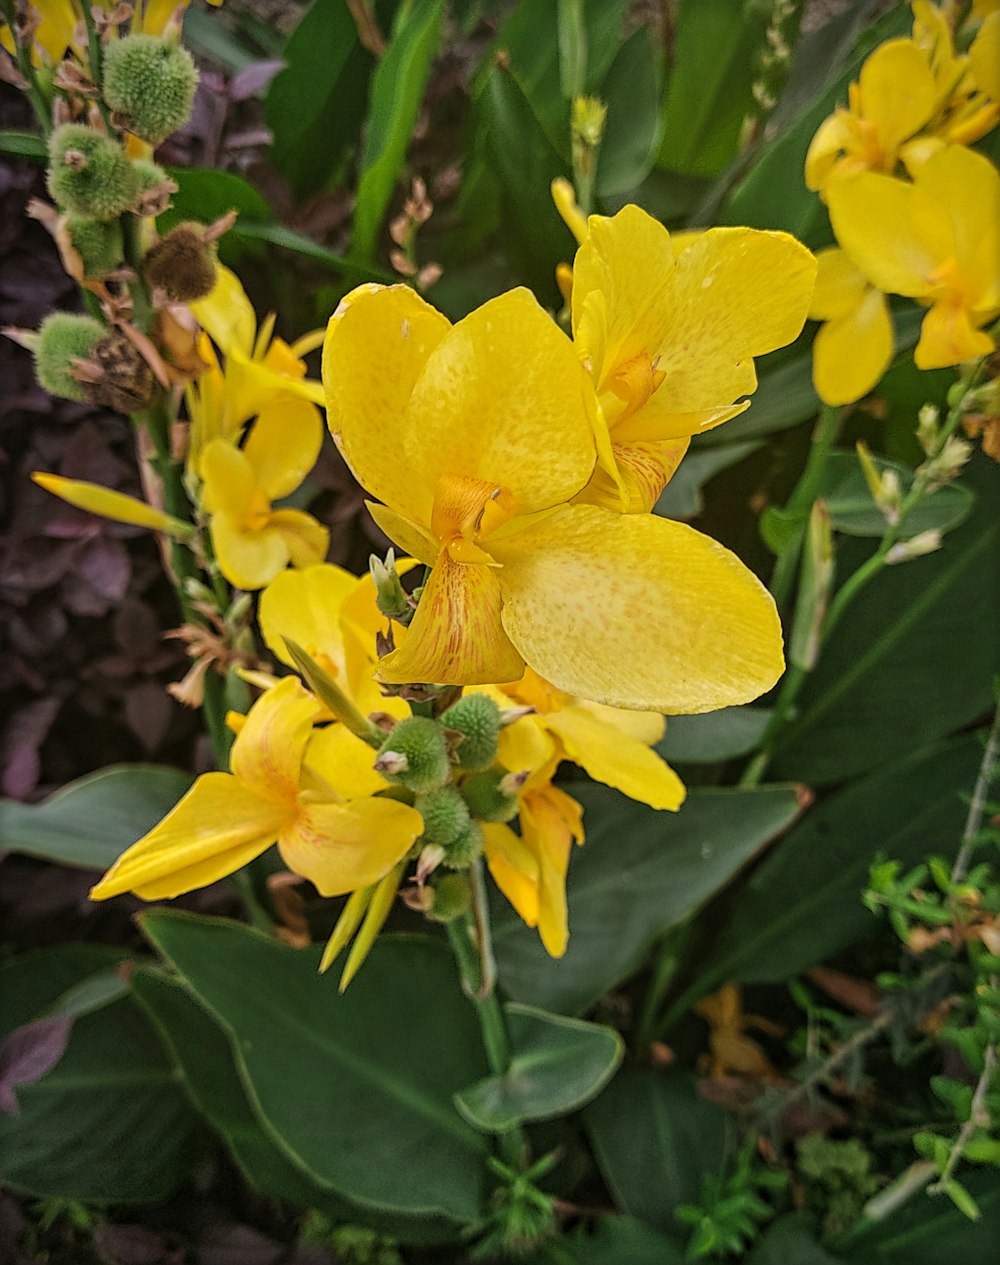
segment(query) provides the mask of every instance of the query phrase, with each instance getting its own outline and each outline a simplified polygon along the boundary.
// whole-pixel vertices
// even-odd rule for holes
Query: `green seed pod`
[[[442,714],[440,723],[464,736],[455,748],[461,767],[473,770],[487,768],[496,759],[500,724],[500,709],[492,699],[483,694],[469,694],[462,697]]]
[[[496,768],[487,771],[476,773],[462,780],[460,791],[472,817],[476,820],[490,822],[509,822],[518,812],[518,799],[516,793],[510,793],[510,776],[504,769]]]
[[[433,901],[427,914],[434,920],[441,923],[447,923],[463,915],[471,906],[471,894],[468,880],[462,873],[443,874],[429,889],[433,892]]]
[[[189,119],[199,74],[191,57],[183,47],[158,37],[143,35],[130,35],[108,45],[104,60],[104,93],[106,102],[126,130],[156,146]]]
[[[51,394],[81,402],[87,398],[85,389],[71,374],[73,359],[89,359],[96,345],[108,334],[106,329],[97,319],[87,316],[56,312],[46,318],[39,329],[34,349],[36,375],[43,388]]]
[[[139,179],[123,148],[107,136],[82,124],[66,123],[55,129],[49,140],[50,164],[47,181],[50,194],[62,209],[75,214],[104,221],[116,218],[134,203],[140,191]]]
[[[204,297],[210,293],[216,282],[216,252],[211,244],[204,241],[204,227],[196,223],[183,223],[178,225],[150,248],[143,261],[143,273],[150,286],[163,290],[171,301],[181,303],[191,302]]]
[[[453,786],[445,786],[438,790],[416,797],[415,806],[424,819],[424,832],[423,837],[426,842],[446,846],[453,842],[469,825],[470,815],[465,801]]]
[[[430,718],[411,716],[400,721],[386,738],[379,751],[374,767],[390,782],[402,785],[417,794],[425,794],[442,788],[450,777],[450,766],[443,729]]]
[[[85,278],[98,280],[103,278],[121,264],[124,256],[124,246],[121,228],[117,220],[98,220],[87,216],[71,215],[66,218],[65,226],[73,247],[81,257]]]
[[[166,172],[160,165],[149,159],[137,158],[132,161],[132,165],[138,179],[138,190],[139,196],[149,192],[167,180],[168,176]]]
[[[466,829],[445,850],[443,865],[449,869],[458,870],[465,869],[479,858],[482,852],[484,840],[483,832],[478,823],[471,821]]]

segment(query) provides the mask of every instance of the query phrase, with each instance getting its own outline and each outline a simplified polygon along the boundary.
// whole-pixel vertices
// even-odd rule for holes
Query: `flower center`
[[[493,560],[487,552],[479,547],[479,543],[509,520],[516,513],[516,502],[509,490],[495,483],[466,476],[445,474],[438,481],[431,517],[432,531],[447,549],[453,561],[493,565]]]
[[[657,362],[645,351],[617,366],[605,384],[605,392],[609,392],[624,405],[623,409],[605,409],[605,414],[614,413],[613,421],[618,422],[638,412],[665,379],[665,372],[656,368]]]

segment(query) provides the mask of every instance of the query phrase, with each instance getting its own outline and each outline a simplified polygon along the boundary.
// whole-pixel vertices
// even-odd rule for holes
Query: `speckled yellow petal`
[[[690,438],[686,436],[657,442],[618,444],[613,445],[613,453],[621,483],[613,481],[603,470],[597,470],[584,490],[573,502],[597,505],[611,510],[632,513],[643,513],[651,510],[678,467],[689,446]],[[626,492],[623,502],[621,488]]]
[[[216,772],[203,775],[172,811],[155,828],[125,852],[90,893],[91,899],[102,900],[131,890],[147,900],[171,898],[227,877],[267,849],[275,840],[281,826],[288,816],[288,807],[248,788],[230,774]]]
[[[864,117],[874,124],[882,150],[890,164],[899,144],[914,134],[930,119],[936,105],[937,89],[927,57],[911,39],[900,38],[884,42],[864,61],[859,78],[860,95]]]
[[[577,700],[576,705],[590,712],[606,725],[617,729],[636,741],[651,747],[662,739],[666,730],[666,719],[661,713],[635,711],[610,707],[585,700]]]
[[[450,322],[406,285],[383,287],[370,285],[357,288],[346,296],[329,322],[323,356],[323,379],[326,391],[328,424],[335,441],[358,480],[373,496],[423,525],[429,523],[434,488],[414,478],[405,458],[407,429],[406,408],[414,386],[431,352],[450,329]]]
[[[366,798],[343,804],[314,803],[303,806],[296,819],[281,830],[278,842],[279,850],[288,868],[309,879],[323,896],[341,895],[375,882],[386,874],[406,853],[423,831],[423,818],[414,808],[392,799]]]
[[[874,389],[891,362],[893,350],[893,330],[888,306],[882,293],[873,287],[865,287],[853,308],[824,324],[814,339],[812,375],[816,391],[827,405],[841,405],[861,399]]]
[[[920,339],[914,353],[914,362],[919,369],[941,368],[960,364],[965,361],[990,354],[994,349],[994,341],[989,335],[972,324],[967,310],[959,304],[944,302],[932,306],[923,320]]]
[[[257,485],[273,500],[288,496],[300,486],[315,465],[322,443],[323,425],[319,410],[307,400],[287,395],[283,400],[268,405],[262,409],[257,420],[250,430],[243,451],[254,470]]]
[[[238,518],[242,518],[253,496],[256,484],[253,468],[244,453],[233,443],[226,439],[216,438],[206,445],[201,457],[201,474],[203,479],[202,500],[205,508],[211,513],[223,512]]]
[[[594,779],[613,787],[629,797],[657,809],[678,810],[685,797],[685,788],[676,773],[650,748],[609,725],[581,707],[570,707],[550,714],[547,718],[549,729],[560,738],[568,756]]]
[[[340,723],[315,730],[307,745],[304,758],[303,785],[307,785],[309,777],[317,779],[317,786],[331,788],[337,797],[346,801],[371,796],[387,787],[386,780],[374,769],[375,753],[374,749]]]
[[[250,530],[239,520],[225,513],[216,513],[211,517],[210,530],[216,560],[224,577],[237,588],[252,591],[263,587],[289,564],[289,550],[285,537],[271,526]]]
[[[255,791],[294,806],[298,798],[300,772],[305,746],[311,735],[313,722],[320,709],[314,697],[306,691],[296,677],[286,677],[259,698],[249,712],[232,749],[230,767],[237,780]]]
[[[343,637],[339,619],[342,606],[357,584],[357,578],[345,570],[332,564],[322,564],[298,570],[284,571],[272,580],[260,596],[258,619],[264,642],[279,661],[295,666],[283,639],[288,636],[315,658],[321,655],[325,661],[322,666],[334,676],[343,672],[345,661]]]
[[[409,399],[404,450],[395,457],[401,477],[436,490],[443,476],[457,476],[502,486],[513,496],[518,513],[526,514],[566,501],[585,485],[595,464],[596,396],[572,344],[527,289],[519,288],[489,301],[454,326],[432,351]],[[389,501],[391,507],[406,512],[406,505]]]
[[[386,506],[370,501],[366,501],[366,506],[376,524],[396,546],[428,566],[433,566],[440,549],[440,543],[423,527]]]
[[[329,546],[329,530],[306,512],[292,509],[272,510],[269,521],[269,529],[278,533],[286,546],[291,565],[295,567],[309,567],[322,563]]]
[[[378,680],[389,683],[428,682],[443,684],[484,684],[515,679],[523,673],[524,661],[512,645],[500,622],[500,592],[495,568],[453,562],[444,549],[432,571],[403,645],[379,661]]]
[[[503,598],[502,622],[514,645],[538,674],[574,695],[619,707],[682,713],[702,712],[752,700],[770,689],[783,671],[780,624],[771,596],[739,559],[712,540],[681,523],[646,515],[617,515],[592,506],[572,506],[501,543],[493,549],[503,566],[498,575]]]
[[[227,356],[236,348],[250,356],[256,335],[256,315],[237,275],[220,263],[217,267],[215,286],[208,296],[189,304],[195,318]]]
[[[499,889],[528,927],[537,927],[539,912],[539,859],[507,825],[483,823],[484,851],[489,871]]]

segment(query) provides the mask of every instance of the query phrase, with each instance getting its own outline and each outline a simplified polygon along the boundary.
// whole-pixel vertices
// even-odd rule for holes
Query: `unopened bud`
[[[895,565],[909,561],[936,551],[941,546],[942,538],[940,531],[934,530],[929,530],[920,533],[905,541],[898,543],[890,548],[885,557],[885,565]]]
[[[143,261],[143,273],[150,286],[162,290],[173,303],[188,303],[207,296],[215,286],[217,274],[215,249],[205,238],[203,225],[195,223],[181,223],[174,228],[151,247]]]
[[[937,407],[928,403],[921,407],[918,413],[918,421],[916,436],[923,450],[928,457],[932,455],[938,443],[940,413]]]
[[[943,444],[939,453],[928,462],[924,467],[933,488],[947,483],[956,478],[972,454],[972,445],[966,441],[955,436],[951,436]]]
[[[418,883],[423,883],[441,864],[444,860],[446,850],[440,844],[432,843],[424,846],[419,855],[416,870],[416,878]]]
[[[424,838],[429,843],[447,847],[467,828],[470,818],[469,810],[463,798],[453,786],[445,786],[438,790],[417,797],[414,806],[424,819]]]
[[[454,748],[458,761],[463,768],[475,770],[488,767],[496,759],[500,721],[500,708],[488,695],[472,693],[462,696],[441,715],[441,722],[447,729],[459,734],[459,739]]]
[[[374,554],[369,557],[369,570],[376,589],[376,598],[378,609],[385,617],[402,621],[404,617],[412,615],[413,609],[396,570],[394,551],[390,547],[384,562]]]
[[[411,716],[400,721],[386,738],[378,754],[375,767],[386,779],[404,786],[416,794],[424,794],[440,789],[450,778],[450,765],[443,729],[430,718]]]
[[[190,54],[176,43],[153,36],[137,34],[127,36],[109,44],[104,59],[104,93],[107,104],[125,129],[155,146],[184,124],[190,115],[198,79],[198,73]]]
[[[597,97],[578,96],[573,100],[571,114],[571,127],[573,138],[590,149],[596,149],[600,144],[603,136],[608,107]]]
[[[499,768],[483,771],[462,779],[460,790],[471,815],[475,820],[498,823],[510,821],[518,812],[518,793],[528,775],[510,774]]]
[[[55,129],[49,139],[50,163],[47,180],[49,192],[60,208],[77,215],[103,220],[115,219],[131,206],[138,194],[139,182],[133,166],[121,145],[94,129],[78,123],[66,123]]]

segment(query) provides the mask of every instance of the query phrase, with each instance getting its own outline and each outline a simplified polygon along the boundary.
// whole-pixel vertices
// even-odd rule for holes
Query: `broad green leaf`
[[[677,1204],[699,1201],[702,1173],[720,1173],[731,1126],[725,1112],[699,1096],[694,1079],[684,1074],[629,1066],[622,1069],[605,1091],[584,1110],[584,1122],[602,1174],[621,1210],[661,1230],[678,1232],[679,1226],[672,1213]]]
[[[655,748],[669,762],[698,764],[717,762],[748,754],[755,749],[771,717],[771,710],[759,707],[741,706],[721,709],[715,712],[698,715],[669,716],[664,737]]]
[[[595,192],[601,198],[633,191],[651,170],[658,152],[660,136],[660,73],[650,31],[643,27],[635,31],[620,47],[602,86],[601,96],[607,107],[606,125],[599,154]]]
[[[0,152],[34,159],[47,160],[48,156],[47,146],[43,137],[35,133],[4,129],[0,131]]]
[[[850,786],[824,800],[798,823],[753,873],[711,951],[700,963],[692,993],[707,994],[727,982],[779,982],[828,958],[874,932],[879,922],[862,904],[860,898],[871,864],[879,854],[913,865],[931,853],[946,855],[957,851],[966,809],[962,794],[971,790],[981,756],[980,743],[968,737],[921,753]]]
[[[265,198],[245,180],[236,174],[213,169],[171,168],[169,175],[178,183],[178,190],[172,197],[171,206],[157,218],[157,229],[162,235],[181,222],[192,220],[208,225],[231,210],[236,210],[249,221],[270,221],[274,215]],[[231,266],[238,263],[247,252],[242,237],[230,231],[219,240],[218,249],[221,262]]]
[[[748,1257],[747,1265],[787,1265],[794,1260],[794,1265],[837,1265],[841,1258],[832,1255],[820,1245],[805,1213],[792,1213],[784,1215],[768,1226]]]
[[[198,1151],[198,1121],[180,1090],[156,1035],[128,997],[123,997],[76,1016],[64,1056],[40,1081],[17,1087],[18,1116],[0,1115],[0,1167],[10,1185],[37,1196],[101,1203],[153,1203],[165,1197],[189,1171]],[[122,951],[96,946],[64,946],[19,957],[0,968],[3,1025],[0,1036],[33,1019],[58,1011],[70,992],[96,974],[103,977],[124,957]]]
[[[370,101],[367,115],[352,233],[352,252],[364,258],[373,257],[384,217],[403,166],[438,43],[444,0],[404,0],[397,13],[388,47],[373,76]]]
[[[456,1094],[456,1106],[473,1125],[489,1132],[502,1132],[522,1122],[549,1119],[577,1110],[603,1088],[620,1064],[624,1047],[621,1037],[613,1028],[553,1014],[532,1007],[509,1003],[505,1008],[512,1058],[506,1074],[491,1076]]]
[[[685,521],[696,517],[704,507],[702,489],[714,475],[741,461],[761,446],[758,441],[715,446],[711,448],[694,448],[688,452],[656,503],[654,512],[664,517]]]
[[[364,116],[367,84],[374,64],[373,56],[361,45],[348,4],[314,1],[289,37],[284,50],[285,69],[270,83],[264,105],[265,117],[272,134],[271,162],[288,179],[300,200],[319,191],[335,175],[347,146],[358,138]]]
[[[278,246],[316,261],[349,277],[357,277],[389,283],[398,282],[398,277],[367,262],[342,255],[300,233],[281,224],[238,221],[229,235],[241,240],[262,241]]]
[[[179,980],[157,969],[141,968],[131,975],[130,984],[133,994],[158,1031],[178,1067],[182,1083],[192,1103],[224,1141],[247,1180],[262,1193],[303,1208],[320,1210],[337,1221],[366,1225],[409,1242],[437,1242],[455,1235],[456,1224],[429,1217],[417,1219],[394,1218],[350,1202],[312,1180],[272,1139],[263,1121],[256,1115],[238,1073],[227,1034]]]
[[[674,1240],[629,1217],[619,1216],[605,1216],[598,1219],[592,1230],[579,1227],[575,1234],[560,1239],[556,1246],[550,1243],[530,1259],[529,1265],[683,1265],[686,1259],[683,1248]]]
[[[653,940],[688,917],[794,819],[799,809],[794,789],[770,786],[749,791],[692,791],[679,813],[658,812],[606,788],[590,785],[570,785],[567,790],[584,805],[587,843],[571,857],[568,884],[570,941],[565,957],[556,961],[547,956],[535,931],[525,927],[501,897],[496,901],[495,943],[501,982],[507,994],[516,1000],[569,1014],[582,1011],[638,967]]]
[[[991,680],[1000,667],[1000,479],[1000,468],[979,456],[970,462],[964,482],[977,494],[974,509],[967,521],[948,535],[937,553],[884,569],[849,608],[800,695],[798,717],[783,733],[769,772],[774,776],[825,786],[876,767],[973,722],[991,706]],[[842,540],[838,562],[840,583],[866,555]]]
[[[464,1121],[453,1106],[453,1095],[485,1073],[474,1010],[461,993],[448,951],[440,944],[421,938],[382,938],[343,997],[329,978],[318,975],[319,950],[294,950],[237,923],[156,910],[143,917],[143,929],[229,1036],[250,1101],[276,1144],[314,1180],[357,1202],[390,1212],[448,1217],[465,1224],[480,1217],[487,1140]]]
[[[886,519],[874,503],[856,453],[834,452],[829,458],[820,492],[825,501],[835,530],[850,535],[881,538],[886,530]],[[970,490],[957,482],[940,488],[929,495],[907,516],[902,526],[902,538],[907,539],[921,532],[935,530],[946,533],[963,521],[971,511],[974,497]],[[875,467],[881,472],[889,470],[896,474],[904,495],[913,483],[913,473],[901,464],[874,457]]]
[[[0,847],[59,863],[87,869],[105,869],[118,859],[122,852],[159,822],[186,792],[192,780],[189,776],[169,768],[151,765],[122,765],[110,767],[71,783],[38,805],[27,805],[11,800],[0,801]]]

